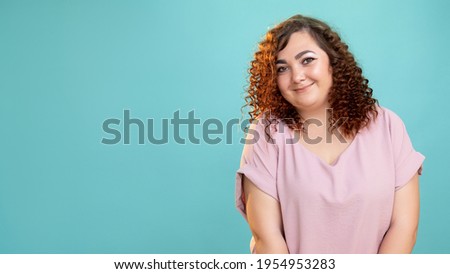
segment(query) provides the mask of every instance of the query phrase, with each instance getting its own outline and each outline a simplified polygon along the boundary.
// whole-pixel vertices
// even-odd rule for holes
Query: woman
[[[419,177],[424,156],[414,150],[403,123],[399,117],[391,111],[378,105],[368,84],[348,47],[328,25],[316,19],[295,15],[268,31],[251,63],[248,93],[246,101],[250,109],[251,123],[236,180],[236,205],[248,222],[253,235],[251,246],[252,253],[410,253],[415,244],[419,213]]]

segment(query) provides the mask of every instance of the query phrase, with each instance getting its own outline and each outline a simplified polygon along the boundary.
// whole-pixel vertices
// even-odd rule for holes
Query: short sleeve
[[[237,171],[236,176],[236,185],[235,189],[236,207],[244,217],[246,220],[245,201],[243,187],[243,174],[249,179],[261,190],[278,201],[278,197],[276,185],[276,175],[278,152],[278,147],[274,139],[268,139],[265,132],[266,123],[262,123],[263,119],[260,119],[251,124],[248,131],[245,139],[246,143],[244,147],[241,159],[240,167]]]
[[[422,166],[425,157],[414,149],[408,134],[405,126],[403,122],[397,115],[390,111],[390,126],[392,145],[394,155],[395,169],[395,190],[399,189],[406,185],[416,172],[419,172],[419,176],[421,174]]]

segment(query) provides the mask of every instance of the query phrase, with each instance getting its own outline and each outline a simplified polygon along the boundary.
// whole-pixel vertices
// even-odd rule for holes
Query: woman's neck
[[[328,117],[330,117],[331,113],[326,113],[328,112],[328,108],[321,108],[321,109],[309,111],[298,111],[298,112],[302,118],[302,122],[310,122],[315,123],[319,122],[324,125],[327,123]]]

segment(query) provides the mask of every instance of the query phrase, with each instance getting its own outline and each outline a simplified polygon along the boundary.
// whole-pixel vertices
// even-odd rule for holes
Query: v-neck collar
[[[357,133],[349,145],[334,159],[332,163],[329,163],[323,159],[315,153],[309,149],[300,142],[298,142],[298,146],[307,153],[311,155],[324,165],[331,168],[336,167],[339,163],[341,158],[342,158],[352,150],[359,138],[360,133]]]

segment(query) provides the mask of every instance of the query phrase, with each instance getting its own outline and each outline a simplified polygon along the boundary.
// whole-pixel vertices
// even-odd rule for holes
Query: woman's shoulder
[[[376,111],[377,109],[377,115],[373,119],[360,133],[364,133],[364,135],[369,136],[377,136],[381,138],[380,136],[386,136],[382,138],[389,136],[391,138],[400,134],[405,130],[405,125],[403,121],[397,113],[390,109],[382,106],[377,106]]]
[[[289,128],[287,124],[281,119],[267,113],[262,113],[256,117],[252,122],[249,128],[257,132],[261,135],[262,134],[268,135],[276,141],[281,140],[285,137],[286,134],[289,134]]]
[[[378,114],[377,117],[377,121],[378,123],[383,122],[389,126],[392,127],[392,126],[396,126],[403,125],[403,122],[399,115],[390,109],[382,106],[378,106],[377,109]]]
[[[274,116],[269,113],[262,113],[256,117],[252,123],[253,124],[257,124],[257,125],[266,127],[266,126],[270,125],[270,131],[275,133],[279,131],[279,129],[281,129],[286,126],[286,125],[283,120]]]

